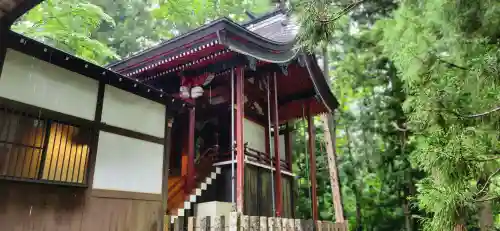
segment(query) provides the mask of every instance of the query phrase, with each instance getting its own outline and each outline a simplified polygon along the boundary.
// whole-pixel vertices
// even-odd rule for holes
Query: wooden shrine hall
[[[306,54],[295,48],[295,37],[297,28],[282,11],[278,10],[242,25],[225,18],[220,19],[110,66],[112,70],[143,83],[161,88],[169,94],[186,103],[186,110],[178,114],[174,121],[174,137],[171,148],[169,187],[169,210],[174,215],[183,215],[184,207],[190,206],[182,200],[188,195],[181,195],[198,187],[206,177],[204,164],[219,166],[222,173],[222,180],[218,180],[214,189],[209,189],[215,197],[203,193],[197,203],[208,201],[236,202],[237,210],[249,215],[293,217],[293,176],[292,162],[294,154],[291,121],[306,117],[311,125],[313,116],[322,113],[331,113],[337,106],[337,102],[330,89],[314,56]],[[311,179],[315,182],[314,130],[309,126],[311,168]],[[312,198],[316,201],[316,192],[313,186]],[[181,202],[177,202],[175,193],[179,193]]]
[[[23,1],[1,0],[10,2],[8,8],[0,3],[0,118],[16,118],[25,114],[39,114],[35,122],[40,128],[16,140],[9,140],[9,128],[4,129],[0,120],[0,189],[0,193],[17,200],[0,207],[0,222],[28,214],[18,195],[32,192],[26,197],[33,201],[46,201],[49,196],[39,195],[49,191],[60,198],[59,204],[71,204],[68,195],[74,195],[79,201],[59,213],[79,215],[81,230],[104,230],[85,223],[98,220],[103,227],[121,227],[111,216],[120,216],[121,221],[142,230],[154,230],[165,214],[179,219],[189,216],[227,215],[231,210],[253,216],[295,218],[295,204],[293,159],[298,150],[293,149],[295,138],[294,120],[306,119],[308,123],[308,152],[310,163],[311,194],[313,219],[318,220],[316,182],[314,116],[324,113],[331,113],[339,106],[313,54],[308,54],[297,48],[296,39],[298,27],[283,11],[278,10],[241,24],[222,18],[106,67],[100,67],[9,30],[10,25],[19,17],[42,1]],[[77,81],[64,84],[72,89],[71,93],[55,88],[51,91],[17,95],[41,84],[58,84],[47,72],[60,77],[60,81]],[[30,163],[12,163],[16,144],[28,147],[40,145],[36,158],[42,161],[33,166],[34,154],[23,154],[23,159]],[[50,141],[51,137],[67,137],[64,142],[78,144],[80,149],[49,151],[58,142]],[[60,136],[54,121],[73,126]],[[56,156],[67,155],[73,164],[55,162]],[[118,204],[117,200],[108,201],[109,198],[119,199],[127,206],[129,212],[120,213],[124,205],[108,208]],[[37,98],[55,96],[62,102],[41,102]],[[87,131],[88,141],[75,138],[84,127]],[[139,194],[145,203],[138,212],[131,203],[138,203]],[[127,217],[133,214],[142,222],[131,224]],[[8,227],[18,227],[21,223],[12,221]],[[64,184],[68,188],[46,188]],[[19,209],[13,212],[1,213],[15,207]],[[2,91],[2,89],[20,89],[17,91]],[[70,106],[79,101],[79,108]],[[42,187],[35,183],[49,183]],[[54,161],[56,170],[50,170]],[[32,83],[33,75],[38,83]],[[33,142],[25,140],[32,136]],[[29,207],[30,216],[34,207]]]

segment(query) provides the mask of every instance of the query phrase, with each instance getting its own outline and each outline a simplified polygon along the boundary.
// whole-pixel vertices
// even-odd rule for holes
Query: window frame
[[[36,179],[20,176],[0,175],[0,180],[26,182],[45,184],[67,186],[88,188],[91,183],[91,175],[95,152],[95,143],[97,142],[96,135],[98,131],[94,121],[90,121],[85,119],[72,116],[62,113],[50,110],[0,97],[0,112],[14,115],[20,118],[29,118],[35,120],[43,121],[43,138],[41,147],[34,147],[33,145],[13,142],[13,145],[29,148],[36,148],[41,150],[39,164],[36,170]],[[61,176],[58,181],[55,176],[54,179],[43,179],[45,161],[47,160],[47,155],[46,157],[50,135],[50,130],[54,123],[59,124],[55,126],[63,125],[75,127],[79,129],[87,130],[89,136],[87,146],[86,160],[83,165],[84,169],[83,180],[81,183],[72,181],[62,180]],[[12,163],[6,163],[7,166]],[[17,153],[14,155],[21,155]],[[0,143],[4,143],[2,140]]]

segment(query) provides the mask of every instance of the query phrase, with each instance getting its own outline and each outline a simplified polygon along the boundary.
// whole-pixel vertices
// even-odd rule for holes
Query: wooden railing
[[[230,213],[229,217],[221,216],[193,217],[189,217],[187,220],[187,224],[183,224],[184,220],[178,218],[171,222],[169,216],[165,217],[165,222],[166,226],[164,228],[165,231],[178,231],[185,230],[192,231],[196,230],[205,231],[246,231],[250,230],[259,231],[338,231],[347,231],[347,223],[336,223],[329,221],[319,221],[295,219],[269,217],[247,216],[236,213]]]
[[[248,160],[261,164],[268,166],[276,167],[274,160],[270,158],[270,155],[252,148],[248,147],[248,145],[245,145],[244,151],[246,156]],[[217,155],[211,155],[212,160],[215,162],[230,161],[231,159],[231,151],[224,153],[217,153]],[[281,159],[280,162],[280,166],[282,170],[286,170],[290,171],[290,167],[287,161]]]
[[[248,156],[249,160],[251,160],[264,165],[276,167],[275,160],[271,159],[270,155],[252,148],[245,146],[245,155]],[[290,170],[290,166],[288,166],[288,163],[284,160],[280,159],[280,165],[281,169],[288,170]]]

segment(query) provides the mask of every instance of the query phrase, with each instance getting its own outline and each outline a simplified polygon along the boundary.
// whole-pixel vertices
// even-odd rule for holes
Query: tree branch
[[[500,106],[498,107],[497,107],[489,111],[477,114],[467,115],[464,116],[462,115],[459,116],[466,118],[475,118],[484,116],[495,112],[500,111]]]
[[[445,64],[449,67],[456,68],[463,70],[469,70],[469,69],[458,65],[442,59],[440,57],[436,56],[436,57],[438,61],[443,63]]]
[[[493,157],[485,159],[467,159],[465,160],[470,161],[485,162],[495,160],[500,159],[500,156],[497,156]]]
[[[364,2],[368,0],[358,0],[358,1],[348,4],[347,6],[338,12],[337,12],[331,16],[332,18],[323,19],[321,16],[317,15],[315,16],[317,17],[319,22],[324,23],[329,23],[333,22],[337,20],[341,17],[345,15]]]
[[[478,192],[475,194],[477,195],[481,194],[487,187],[488,183],[494,176],[500,172],[500,168],[499,168],[489,176],[486,181],[483,188]]]
[[[407,128],[403,128],[399,127],[397,123],[393,121],[391,123],[394,128],[399,131],[405,132],[409,130]]]
[[[500,199],[500,196],[495,196],[493,197],[480,199],[478,200],[474,200],[477,202],[483,202],[493,200]]]

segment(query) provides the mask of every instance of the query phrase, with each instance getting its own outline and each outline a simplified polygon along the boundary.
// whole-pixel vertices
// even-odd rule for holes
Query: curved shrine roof
[[[295,40],[298,28],[294,22],[282,11],[278,10],[244,24],[240,25],[227,18],[222,18],[182,35],[162,43],[152,48],[141,52],[133,56],[108,66],[112,69],[128,77],[151,81],[185,71],[200,70],[206,72],[221,73],[233,67],[245,65],[258,69],[265,64],[274,64],[285,69],[291,64],[299,64],[303,68],[307,70],[318,99],[322,101],[327,110],[321,112],[331,112],[338,106],[338,102],[333,95],[323,74],[314,56],[306,54],[297,49]],[[201,73],[195,71],[197,75]]]

